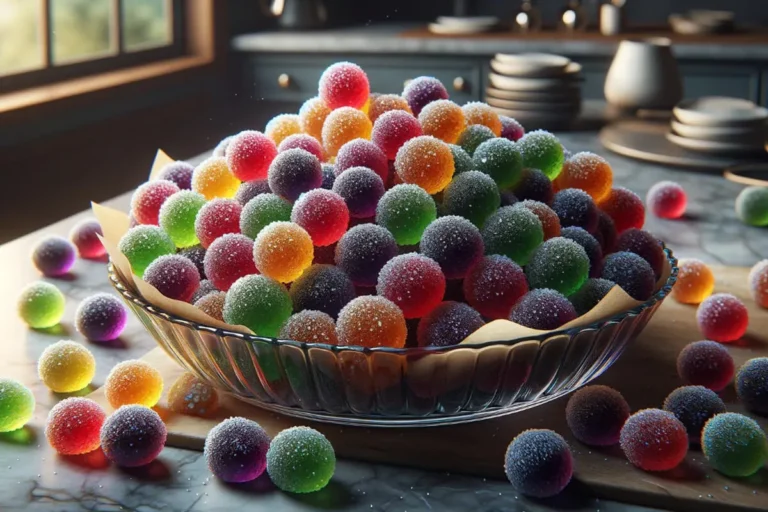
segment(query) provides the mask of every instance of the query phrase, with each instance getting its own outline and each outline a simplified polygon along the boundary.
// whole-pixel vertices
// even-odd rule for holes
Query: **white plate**
[[[545,102],[550,101],[555,102],[580,101],[581,97],[580,90],[577,86],[570,86],[561,90],[547,91],[513,91],[498,89],[490,86],[486,88],[486,96],[494,98],[513,101],[536,102]]]
[[[562,75],[571,61],[566,57],[558,55],[542,53],[523,53],[519,54],[496,54],[493,62],[498,66],[497,71],[504,74],[516,76],[555,76]]]
[[[509,64],[503,61],[493,59],[490,63],[492,70],[501,75],[522,78],[572,78],[576,76],[582,71],[582,65],[576,62],[571,62],[565,67],[554,70],[534,70],[523,72],[519,66]]]
[[[676,118],[683,124],[699,126],[742,126],[758,124],[768,119],[768,110],[757,106],[750,101],[742,99],[725,97],[716,97],[704,97],[693,100],[684,100],[674,107],[673,112]]]
[[[699,152],[712,153],[752,153],[765,152],[764,144],[759,143],[755,144],[751,144],[732,142],[722,142],[706,141],[695,139],[690,139],[676,134],[670,131],[666,133],[666,138],[671,142],[686,149]]]
[[[673,132],[685,138],[712,141],[733,141],[746,140],[753,141],[765,139],[766,133],[765,127],[759,125],[743,127],[738,126],[732,127],[727,126],[721,127],[716,127],[689,125],[685,124],[673,119],[671,125]]]
[[[499,18],[494,16],[479,16],[465,17],[443,16],[439,16],[436,21],[439,25],[445,26],[478,27],[494,26],[499,23]]]
[[[515,101],[486,97],[487,104],[496,107],[511,110],[518,110],[530,112],[569,112],[580,109],[580,101],[552,102],[547,101],[543,102]]]
[[[526,78],[510,77],[491,72],[489,78],[491,85],[496,88],[513,91],[547,91],[562,90],[572,88],[578,88],[578,83],[576,78]]]
[[[494,29],[495,25],[482,25],[478,26],[466,25],[444,25],[436,23],[431,23],[427,26],[430,32],[441,35],[464,35],[481,33],[490,31]]]

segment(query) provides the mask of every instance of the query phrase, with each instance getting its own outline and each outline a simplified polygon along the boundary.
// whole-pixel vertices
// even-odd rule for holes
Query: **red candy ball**
[[[339,62],[328,67],[323,73],[319,82],[319,96],[328,107],[332,109],[347,106],[360,109],[367,102],[370,94],[370,87],[367,75],[359,66],[349,62]]]
[[[629,417],[621,430],[620,441],[621,447],[630,462],[634,465],[647,471],[664,471],[672,469],[679,465],[687,454],[689,442],[686,428],[672,413],[658,409],[644,409]]]
[[[400,307],[405,318],[420,318],[432,311],[442,300],[446,290],[446,281],[438,263],[428,257],[414,253],[408,253],[394,258],[385,264],[379,274],[376,290],[378,294],[390,300]]]
[[[483,258],[470,269],[463,282],[463,288],[466,301],[485,317],[493,319],[507,319],[515,303],[528,292],[528,284],[524,272],[520,266],[509,258],[501,255],[490,255]]]
[[[106,254],[106,250],[101,241],[97,235],[102,235],[102,230],[100,224],[94,219],[87,219],[80,222],[73,227],[69,234],[70,240],[78,250],[80,257],[91,259],[99,258]]]
[[[258,273],[253,257],[253,241],[244,235],[236,234],[227,234],[215,240],[209,247],[205,255],[204,264],[206,275],[216,288],[226,292],[236,280],[243,276]]]
[[[293,134],[283,140],[278,147],[278,152],[280,153],[289,149],[299,148],[309,152],[316,156],[322,163],[326,158],[325,151],[321,143],[315,138],[307,134]]]
[[[700,385],[715,391],[721,391],[730,383],[734,375],[734,363],[733,359],[725,347],[713,341],[706,340],[687,344],[680,353],[677,360],[677,371],[682,380],[691,385]]]
[[[385,113],[378,118],[374,124],[372,130],[371,139],[378,147],[382,149],[388,160],[394,160],[398,151],[408,140],[423,135],[419,121],[412,115],[407,112],[399,110],[393,110]]]
[[[736,341],[745,334],[749,323],[748,311],[743,302],[732,294],[724,293],[718,293],[710,296],[701,303],[697,311],[697,323],[702,333],[706,338],[723,343]]]
[[[298,200],[294,203],[291,215],[291,220],[306,230],[309,234],[315,246],[328,246],[338,241],[347,230],[350,216],[346,202],[339,194],[325,189],[318,188],[301,195]]]
[[[386,183],[389,172],[389,164],[386,154],[374,143],[365,139],[355,139],[341,146],[337,155],[334,170],[336,177],[349,168],[358,167],[365,167],[374,171]]]
[[[234,200],[217,198],[205,204],[200,210],[197,215],[195,223],[195,232],[201,244],[204,248],[208,248],[217,238],[229,233],[240,233],[240,218],[242,207],[238,202]]]
[[[620,233],[633,227],[639,229],[643,227],[645,219],[645,207],[639,196],[633,192],[623,187],[614,187],[608,194],[598,205],[601,210],[608,214],[614,222],[617,232]]]
[[[234,137],[229,144],[226,151],[226,157],[227,165],[232,174],[241,181],[248,181],[265,179],[270,165],[277,154],[277,149],[274,142],[260,131],[242,131]]]
[[[133,194],[131,200],[131,216],[140,224],[159,225],[159,211],[166,199],[180,190],[177,185],[169,181],[163,180],[157,180],[144,183]]]
[[[100,431],[107,416],[101,406],[92,400],[86,398],[72,397],[64,400],[55,405],[49,413],[45,429],[45,433],[49,443],[57,452],[63,455],[77,455],[92,452],[100,446]]]
[[[677,183],[670,181],[662,181],[653,185],[650,189],[646,198],[646,202],[652,213],[658,217],[668,219],[676,219],[682,217],[685,212],[687,204],[687,195],[683,187]]]

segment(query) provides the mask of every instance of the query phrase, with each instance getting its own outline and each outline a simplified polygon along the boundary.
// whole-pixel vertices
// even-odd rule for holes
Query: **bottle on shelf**
[[[582,31],[587,28],[588,20],[588,15],[580,0],[568,0],[568,1],[565,7],[561,12],[560,18],[558,24],[560,29],[565,30],[570,32],[575,31]]]
[[[512,21],[513,30],[519,32],[533,32],[541,30],[542,20],[539,9],[534,4],[533,0],[523,0],[521,6],[515,15]]]

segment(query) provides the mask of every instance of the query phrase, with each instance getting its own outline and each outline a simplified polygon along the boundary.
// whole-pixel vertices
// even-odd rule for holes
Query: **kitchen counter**
[[[223,484],[210,476],[201,453],[167,447],[156,462],[144,468],[125,470],[108,465],[100,452],[80,457],[59,457],[49,448],[44,436],[44,422],[50,408],[63,397],[51,393],[37,380],[35,364],[44,347],[64,337],[82,342],[82,337],[74,330],[72,318],[79,301],[98,291],[113,292],[107,282],[105,263],[80,260],[69,278],[52,280],[67,296],[66,316],[58,332],[29,331],[16,316],[15,301],[21,287],[38,277],[29,260],[30,248],[42,234],[65,234],[76,221],[90,214],[86,212],[0,247],[0,280],[3,284],[0,318],[2,337],[0,344],[0,375],[20,379],[34,391],[38,404],[34,419],[22,434],[0,436],[0,509],[4,512],[91,511],[139,510],[144,512],[163,511],[230,511],[238,508],[275,511],[312,510],[394,511],[439,510],[443,511],[492,510],[539,512],[552,510],[638,512],[651,510],[588,497],[580,485],[572,485],[560,496],[552,500],[528,500],[516,494],[507,482],[339,460],[333,484],[321,492],[304,496],[293,496],[274,490],[265,477],[251,484],[236,486]],[[606,155],[613,166],[616,182],[644,195],[653,182],[670,178],[684,185],[689,195],[689,212],[683,221],[665,221],[648,216],[646,228],[667,242],[679,257],[698,257],[706,261],[735,265],[751,265],[768,255],[767,230],[745,226],[736,220],[732,202],[742,187],[716,176],[675,171],[614,156],[600,148],[594,132],[562,134],[561,140],[571,151],[590,150]],[[98,362],[95,385],[101,385],[112,366],[120,360],[140,357],[156,345],[153,340],[133,316],[119,341],[106,345],[88,344]],[[130,200],[127,194],[105,204],[125,210]]]

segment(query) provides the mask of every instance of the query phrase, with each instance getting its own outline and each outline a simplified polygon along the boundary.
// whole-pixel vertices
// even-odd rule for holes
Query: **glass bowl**
[[[564,395],[588,383],[609,368],[646,325],[670,291],[677,277],[677,261],[666,246],[664,250],[671,269],[669,278],[651,298],[635,308],[594,324],[527,337],[476,344],[429,348],[366,348],[307,343],[248,335],[194,323],[155,307],[130,290],[110,263],[109,280],[162,348],[184,368],[218,389],[244,401],[275,412],[304,419],[347,425],[391,427],[410,427],[455,424],[496,417],[531,408]]]

